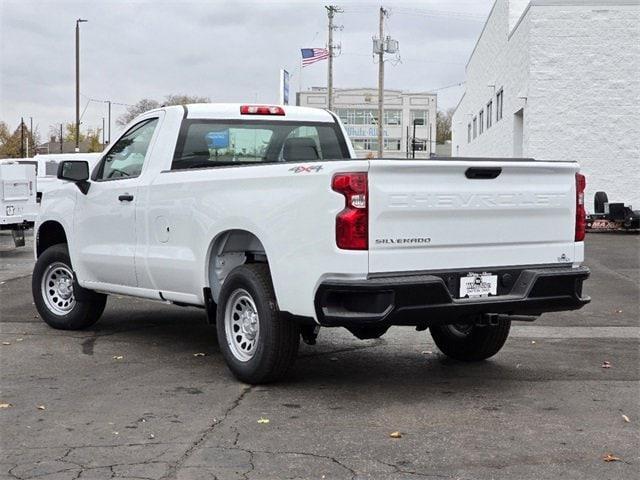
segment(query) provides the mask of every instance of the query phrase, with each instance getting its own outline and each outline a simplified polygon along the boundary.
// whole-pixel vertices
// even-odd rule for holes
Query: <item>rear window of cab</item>
[[[250,121],[227,121],[188,119],[183,121],[172,164],[171,170],[250,164],[288,162],[302,162],[328,160],[339,160],[349,158],[349,153],[343,136],[336,123],[272,122]]]

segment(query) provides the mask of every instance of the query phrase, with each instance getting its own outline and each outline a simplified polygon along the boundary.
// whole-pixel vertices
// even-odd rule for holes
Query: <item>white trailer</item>
[[[1,161],[0,166],[0,230],[11,230],[16,247],[25,246],[24,235],[24,230],[33,227],[38,214],[38,206],[36,200],[37,185],[36,172],[36,166],[32,163],[20,163],[16,161]]]

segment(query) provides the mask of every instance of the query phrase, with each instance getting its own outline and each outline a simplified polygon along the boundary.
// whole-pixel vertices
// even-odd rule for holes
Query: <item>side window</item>
[[[146,120],[134,126],[122,137],[118,140],[105,156],[103,160],[99,171],[96,180],[105,180],[127,178],[134,178],[140,175],[148,148],[153,134],[158,122],[158,118]]]

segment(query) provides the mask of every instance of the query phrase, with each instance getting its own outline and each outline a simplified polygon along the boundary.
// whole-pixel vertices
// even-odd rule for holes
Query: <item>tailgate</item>
[[[483,267],[564,264],[583,260],[574,258],[575,212],[575,174],[578,170],[577,163],[497,160],[493,161],[461,160],[372,160],[369,171],[369,273],[467,269]]]

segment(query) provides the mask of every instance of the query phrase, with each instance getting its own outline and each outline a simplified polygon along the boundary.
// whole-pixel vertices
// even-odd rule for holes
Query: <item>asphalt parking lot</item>
[[[49,329],[37,316],[30,294],[31,249],[11,249],[5,236],[0,246],[0,405],[0,478],[25,479],[395,479],[636,479],[640,471],[639,301],[640,297],[639,235],[589,234],[587,244],[588,265],[593,273],[585,288],[594,301],[579,312],[545,315],[535,324],[517,324],[504,349],[491,360],[470,366],[441,357],[427,333],[399,327],[377,340],[359,341],[343,330],[323,330],[315,347],[304,345],[288,382],[255,388],[236,382],[226,369],[217,346],[215,330],[207,325],[202,311],[113,296],[101,321],[87,332],[65,332]],[[400,438],[389,437],[398,430]]]

